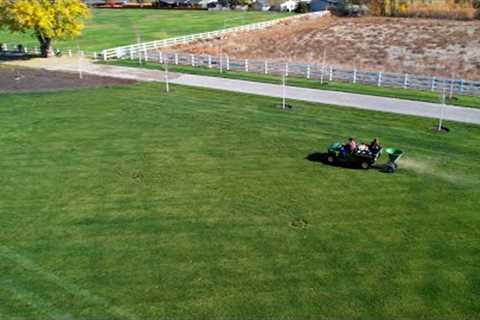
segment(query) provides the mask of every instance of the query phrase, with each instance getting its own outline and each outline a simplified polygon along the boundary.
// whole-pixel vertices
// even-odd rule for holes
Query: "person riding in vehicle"
[[[374,138],[372,142],[369,145],[369,150],[372,154],[376,154],[380,151],[381,147],[380,141],[379,138]]]
[[[349,152],[350,153],[354,153],[357,148],[357,143],[355,139],[356,138],[350,137],[346,145]]]
[[[354,153],[357,148],[357,144],[354,137],[350,137],[347,143],[342,146],[341,152],[343,155],[350,154]]]

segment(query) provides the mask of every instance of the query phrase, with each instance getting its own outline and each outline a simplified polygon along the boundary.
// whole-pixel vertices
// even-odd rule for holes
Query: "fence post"
[[[464,91],[464,82],[465,82],[463,78],[460,82],[460,92],[463,93]]]
[[[93,54],[93,58],[96,62],[97,58],[97,52],[94,52]]]
[[[379,87],[381,87],[382,83],[382,74],[381,70],[378,74],[378,78],[377,85]]]
[[[248,59],[245,59],[245,72],[248,72],[249,68],[248,70]]]
[[[307,69],[306,78],[309,79],[310,79],[311,75],[311,69],[310,65],[307,65]]]
[[[163,56],[163,54],[160,50],[159,55],[159,63],[162,64],[164,59]]]
[[[134,58],[133,48],[130,46],[129,49],[130,60],[133,60]]]
[[[332,81],[333,79],[333,70],[332,66],[330,66],[329,73],[329,81]]]
[[[208,68],[212,68],[212,59],[210,54],[208,57]]]
[[[72,57],[72,51],[70,48],[68,51],[68,56],[71,57]]]
[[[144,61],[147,62],[148,60],[148,55],[147,51],[146,46],[144,43],[143,45]]]
[[[285,76],[288,76],[289,72],[289,66],[287,62],[285,65]]]
[[[229,56],[227,56],[226,59],[226,68],[228,72],[230,69],[230,63]]]
[[[325,70],[325,66],[326,65],[322,64],[321,73],[320,80],[320,84],[322,84],[323,86],[324,80]]]
[[[268,62],[269,61],[265,60],[264,65],[264,73],[267,74],[268,74]]]
[[[436,77],[432,77],[431,86],[431,90],[432,92],[435,91],[436,87]]]
[[[195,67],[195,57],[192,53],[191,58],[191,66],[194,67]]]
[[[451,99],[453,98],[453,94],[455,82],[453,75],[451,80],[450,78],[450,83],[449,98]]]
[[[403,88],[404,86],[404,89],[408,88],[408,74],[405,74]]]
[[[357,71],[355,68],[353,71],[353,84],[356,84],[357,80]]]
[[[175,53],[175,57],[174,58],[176,66],[177,64],[178,66],[178,55],[179,54]]]

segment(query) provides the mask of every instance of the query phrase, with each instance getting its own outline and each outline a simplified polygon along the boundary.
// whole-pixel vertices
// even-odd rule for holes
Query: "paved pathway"
[[[355,108],[380,111],[432,118],[439,118],[441,114],[442,105],[438,104],[397,99],[323,90],[319,90],[287,86],[285,91],[287,99],[292,99],[320,103],[351,107]],[[276,97],[282,97],[282,86],[270,84],[210,77],[191,75],[183,75],[171,81],[177,84],[201,87],[261,95]],[[444,109],[444,118],[448,120],[470,123],[480,124],[480,109],[467,108],[451,106],[446,106]]]
[[[286,98],[318,103],[330,104],[349,107],[425,117],[432,118],[439,118],[442,111],[442,106],[438,104],[397,99],[339,92],[286,86]],[[145,81],[158,81],[162,83],[165,79],[165,75],[162,71],[106,65],[94,64],[86,60],[80,62],[76,59],[61,58],[63,59],[38,59],[27,61],[23,65],[61,71],[78,72],[80,66],[83,72],[98,75]],[[172,83],[191,86],[252,94],[275,97],[282,97],[282,86],[278,85],[247,81],[195,75],[170,73],[169,77]],[[444,119],[468,123],[480,124],[480,109],[446,106],[444,110]]]

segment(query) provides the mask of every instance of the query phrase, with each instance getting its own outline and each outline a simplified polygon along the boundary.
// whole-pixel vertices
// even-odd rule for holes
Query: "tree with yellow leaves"
[[[90,15],[88,7],[79,0],[0,0],[0,28],[6,28],[13,32],[17,32],[26,33],[31,32],[33,36],[37,38],[40,44],[42,56],[47,57],[52,54],[52,40],[78,37],[84,27],[84,20]]]

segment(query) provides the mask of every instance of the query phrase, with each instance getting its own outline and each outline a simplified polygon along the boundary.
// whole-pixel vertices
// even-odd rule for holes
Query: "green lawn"
[[[317,89],[346,92],[411,100],[437,103],[441,103],[441,98],[437,92],[413,90],[400,88],[384,87],[380,87],[373,85],[355,84],[343,82],[327,81],[321,84],[319,80],[310,80],[305,78],[293,77],[288,77],[287,84],[291,86],[296,86]],[[197,67],[169,65],[169,70],[174,72],[194,74],[228,78],[279,84],[281,80],[280,76],[265,75],[245,72],[231,71],[224,71],[221,74],[218,69],[210,69],[202,67]],[[164,66],[157,63],[143,62],[140,65],[138,61],[124,60],[114,60],[105,62],[101,61],[97,63],[159,70],[163,70]],[[467,107],[480,108],[480,97],[466,96],[456,95],[453,100],[448,100],[447,103],[453,105]]]
[[[475,319],[480,313],[480,217],[478,210],[480,193],[479,126],[446,122],[451,132],[445,135],[432,132],[434,120],[295,102],[292,112],[275,109],[276,99],[176,86],[168,95],[161,84],[138,85],[56,93],[0,94],[0,196],[0,319],[264,319]],[[386,146],[396,146],[407,152],[396,174],[333,167],[304,159],[311,151],[324,151],[329,144],[352,135],[363,141],[378,135]]]
[[[136,43],[138,34],[142,42],[202,32],[217,30],[225,26],[229,27],[279,18],[286,16],[286,13],[260,12],[242,12],[228,11],[220,12],[176,10],[128,9],[122,10],[100,9],[94,9],[92,17],[88,22],[82,37],[77,40],[62,41],[53,45],[57,48],[76,49],[78,45],[82,50],[91,51],[98,51],[108,48]],[[21,43],[27,46],[38,46],[34,38],[25,34],[14,34],[4,31],[0,31],[0,43],[16,44]]]

